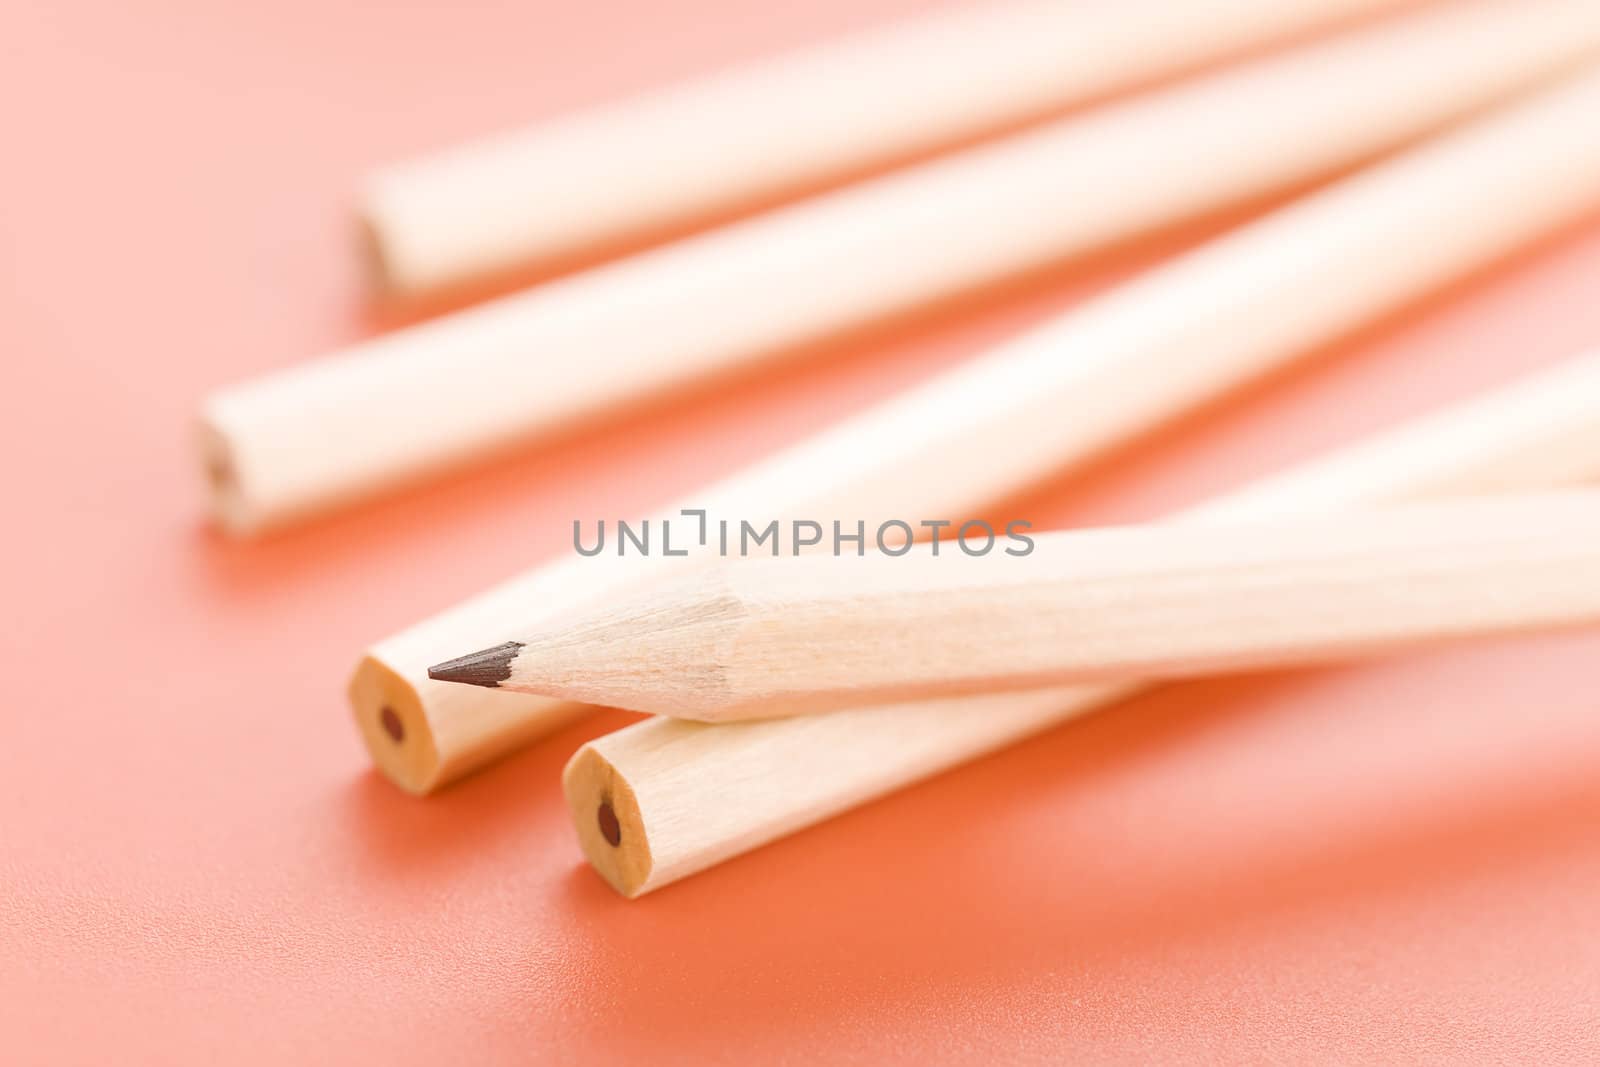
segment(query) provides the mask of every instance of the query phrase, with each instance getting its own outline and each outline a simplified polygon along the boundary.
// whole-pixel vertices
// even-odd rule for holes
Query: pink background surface
[[[370,334],[345,209],[358,175],[379,162],[922,6],[905,0],[750,6],[726,0],[448,5],[35,2],[0,11],[3,416],[6,728],[0,740],[0,1058],[15,1062],[480,1062],[704,1059],[729,1062],[1198,1057],[1228,1059],[1600,1058],[1600,761],[1595,634],[1485,644],[1374,664],[1173,687],[1064,728],[630,904],[584,867],[559,798],[558,769],[580,740],[628,720],[607,712],[428,802],[405,798],[368,769],[340,692],[361,645],[562,548],[572,516],[633,514],[974,352],[1197,235],[1183,234],[815,354],[774,373],[260,544],[229,544],[203,525],[186,428],[204,390]],[[1600,219],[1042,494],[1024,512],[1057,524],[1143,518],[1600,342]]]

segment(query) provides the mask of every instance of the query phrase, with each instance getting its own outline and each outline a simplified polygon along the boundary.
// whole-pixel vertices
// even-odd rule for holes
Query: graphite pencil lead
[[[523,647],[522,642],[510,641],[428,667],[428,676],[435,680],[457,682],[493,688],[511,676],[511,663]]]

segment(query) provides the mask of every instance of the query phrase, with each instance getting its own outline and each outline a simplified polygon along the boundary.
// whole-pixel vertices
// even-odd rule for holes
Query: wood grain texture
[[[654,717],[583,745],[567,766],[563,784],[579,841],[598,872],[624,896],[638,896],[879,796],[1140,691],[1139,683],[1108,683],[899,703],[764,721],[712,724]],[[1592,354],[1463,406],[1398,428],[1178,516],[1184,524],[1211,524],[1352,507],[1427,495],[1558,485],[1600,477],[1600,354]],[[607,803],[619,824],[614,846],[595,831],[596,811]]]
[[[1240,523],[1113,527],[1033,535],[1027,549],[990,546],[979,556],[950,541],[912,546],[907,552],[755,558],[714,567],[603,605],[494,649],[430,670],[431,677],[710,722],[758,719],[894,701],[1082,682],[1181,677],[1369,656],[1430,642],[1600,622],[1600,491],[1495,496]]]
[[[1321,344],[1424,295],[1600,205],[1600,72],[1592,72],[1340,182],[1147,274],[1102,298],[684,501],[714,517],[833,517],[877,523],[891,517],[957,517],[1091,459],[1163,422],[1285,366]],[[486,764],[582,714],[581,704],[430,681],[426,668],[459,652],[503,641],[528,624],[527,605],[537,603],[554,620],[640,576],[626,561],[568,558],[522,575],[372,646],[357,666],[348,693],[368,750],[387,776],[411,792],[427,792]],[[380,726],[385,707],[404,720],[406,742],[397,745]]]
[[[804,345],[1094,249],[1121,238],[1308,179],[1381,152],[1600,53],[1600,12],[1586,0],[1537,0],[1537,18],[1524,0],[1447,8],[1264,60],[858,185],[410,328],[214,393],[201,405],[201,449],[212,510],[223,527],[240,534],[275,527],[445,472],[614,410]]]
[[[549,261],[839,178],[1042,115],[1071,103],[1351,17],[1398,6],[1404,0],[1187,0],[1179,4],[1150,0],[1110,4],[1033,0],[964,5],[510,133],[384,169],[371,176],[361,195],[360,213],[373,246],[374,281],[385,289],[406,293],[444,286],[514,266]]]

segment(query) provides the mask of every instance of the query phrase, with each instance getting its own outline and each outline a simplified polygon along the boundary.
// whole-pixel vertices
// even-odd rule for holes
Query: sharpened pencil
[[[564,772],[564,787],[577,837],[594,868],[619,892],[632,898],[1140,691],[1140,683],[1111,683],[946,698],[747,722],[710,724],[655,717],[586,743],[574,756]],[[1178,515],[1184,524],[1235,523],[1310,512],[1326,513],[1423,497],[1551,487],[1600,479],[1600,352],[1575,359],[1477,399],[1377,435]]]
[[[994,537],[918,545],[903,552],[755,558],[704,569],[499,645],[430,668],[430,677],[713,722],[772,717],[896,700],[1090,681],[1178,677],[1367,656],[1428,642],[1600,622],[1600,490],[1461,499],[1347,513],[1195,527],[1166,524],[1034,534],[1003,547]]]
[[[850,187],[377,338],[212,394],[200,410],[200,450],[212,512],[226,530],[248,534],[293,522],[465,466],[610,413],[912,310],[1059,263],[1129,236],[1300,183],[1395,147],[1600,55],[1600,8],[1590,0],[1493,0],[1446,7],[1213,74]]]
[[[966,518],[987,505],[1097,458],[1156,426],[1293,363],[1323,345],[1600,207],[1600,70],[1574,79],[1330,186],[1187,254],[989,353],[861,413],[676,505],[737,519],[794,516],[876,523],[891,517]],[[427,793],[555,730],[587,709],[573,702],[434,681],[425,675],[430,664],[511,638],[535,601],[555,620],[616,592],[640,575],[573,555],[518,576],[372,645],[357,664],[348,689],[356,723],[374,761],[393,782],[412,792]]]

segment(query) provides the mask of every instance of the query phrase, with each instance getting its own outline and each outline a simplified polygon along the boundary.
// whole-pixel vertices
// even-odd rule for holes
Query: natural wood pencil
[[[867,183],[380,338],[212,395],[201,409],[201,446],[213,511],[226,529],[246,533],[292,521],[458,466],[593,415],[809,342],[1080,253],[1133,233],[1311,177],[1406,140],[1600,52],[1600,9],[1589,0],[1530,0],[1500,0],[1445,8],[1241,67]]]
[[[639,895],[1141,690],[1136,683],[1062,687],[888,705],[750,722],[706,724],[667,718],[651,718],[583,745],[566,767],[563,784],[580,843],[598,872],[624,896]],[[1401,426],[1177,516],[1187,524],[1245,521],[1313,511],[1327,512],[1432,495],[1537,488],[1600,478],[1600,353],[1582,357],[1458,407]]]
[[[359,203],[376,284],[396,293],[424,290],[523,264],[546,262],[638,238],[1042,116],[1058,108],[1251,47],[1401,4],[1404,0],[1124,0],[1118,3],[1014,0],[959,6],[381,170],[367,181]]]
[[[705,569],[430,669],[430,677],[711,722],[730,722],[905,700],[1080,682],[1197,676],[1241,669],[1346,659],[1442,640],[1600,622],[1600,490],[1461,499],[1339,514],[1195,527],[1173,524],[1065,531],[997,539],[992,530],[967,540],[910,546],[904,552],[755,558]]]
[[[1311,349],[1492,260],[1600,203],[1600,126],[1590,121],[1600,100],[1600,71],[1365,171],[1205,246],[991,353],[913,389],[682,503],[731,519],[902,520],[965,519],[975,511],[1289,363]],[[369,750],[384,772],[407,789],[425,793],[561,725],[582,709],[568,702],[432,681],[426,668],[463,650],[498,643],[530,623],[527,606],[538,602],[553,620],[639,576],[612,555],[589,560],[574,557],[524,575],[371,647],[350,681],[351,704]]]

